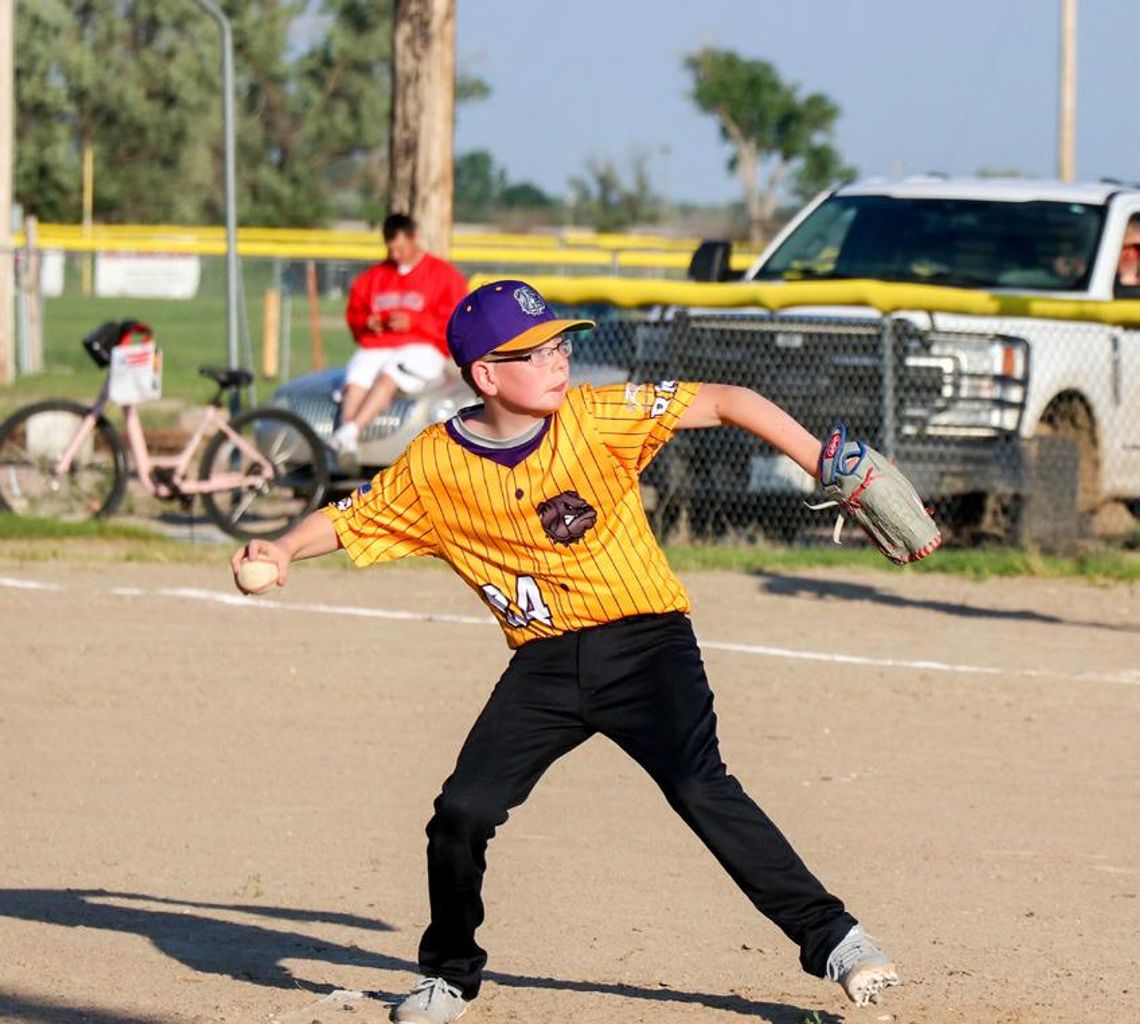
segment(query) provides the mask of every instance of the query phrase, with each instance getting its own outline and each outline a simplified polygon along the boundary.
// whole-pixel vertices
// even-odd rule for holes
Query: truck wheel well
[[[1076,446],[1079,463],[1079,479],[1078,508],[1083,513],[1093,512],[1100,501],[1100,456],[1096,421],[1089,403],[1078,391],[1061,392],[1051,400],[1039,420],[1034,431],[1034,436],[1056,436],[1070,438]]]

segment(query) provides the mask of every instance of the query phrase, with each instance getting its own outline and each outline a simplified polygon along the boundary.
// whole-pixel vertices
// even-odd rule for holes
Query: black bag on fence
[[[132,320],[120,322],[106,322],[83,338],[83,346],[98,367],[105,368],[111,363],[111,350],[118,345],[151,340],[154,334],[148,325]]]

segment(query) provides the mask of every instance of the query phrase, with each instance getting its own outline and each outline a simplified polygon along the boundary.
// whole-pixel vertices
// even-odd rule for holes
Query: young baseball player
[[[496,613],[514,654],[466,740],[427,825],[430,922],[419,945],[420,982],[392,1014],[393,1021],[441,1024],[457,1019],[478,994],[486,956],[474,934],[485,917],[481,894],[487,843],[552,763],[596,733],[609,737],[650,774],[674,810],[701,839],[751,902],[797,944],[805,971],[837,981],[856,1004],[865,1004],[899,981],[894,966],[835,897],[811,874],[784,836],[727,771],[719,752],[713,701],[689,618],[689,599],[650,531],[640,499],[638,476],[675,431],[733,424],[767,441],[814,475],[821,462],[821,443],[779,408],[743,386],[674,382],[569,388],[572,333],[592,323],[557,319],[538,293],[521,281],[499,281],[479,288],[460,301],[447,324],[448,349],[482,402],[421,433],[395,464],[334,506],[314,514],[278,542],[254,541],[233,556],[234,576],[243,557],[274,560],[284,585],[290,562],[344,548],[359,566],[415,555],[434,555],[447,561]]]

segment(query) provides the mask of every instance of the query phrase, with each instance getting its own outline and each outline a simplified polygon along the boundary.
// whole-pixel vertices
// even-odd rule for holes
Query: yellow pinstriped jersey
[[[398,461],[346,499],[325,509],[353,563],[363,566],[415,555],[434,555],[446,561],[494,609],[511,646],[639,614],[689,610],[688,597],[653,537],[641,503],[637,477],[674,432],[679,417],[692,401],[700,384],[668,382],[573,388],[549,421],[536,448],[514,465],[505,465],[458,442],[446,424],[433,425],[418,436]]]

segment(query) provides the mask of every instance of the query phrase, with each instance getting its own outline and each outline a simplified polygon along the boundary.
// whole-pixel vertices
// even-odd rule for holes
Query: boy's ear
[[[497,393],[497,386],[495,380],[495,371],[489,363],[478,359],[470,366],[469,371],[476,390],[481,394],[488,394],[493,395]]]

